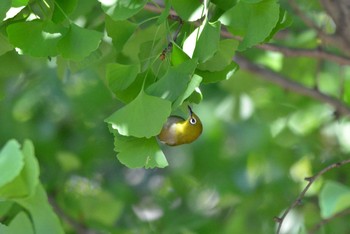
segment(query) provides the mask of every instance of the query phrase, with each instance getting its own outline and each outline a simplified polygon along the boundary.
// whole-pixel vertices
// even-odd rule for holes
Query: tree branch
[[[274,51],[279,52],[285,55],[285,56],[294,57],[302,56],[303,57],[310,57],[314,58],[323,59],[334,62],[340,65],[350,65],[350,58],[346,57],[347,56],[336,55],[332,53],[319,49],[308,49],[292,48],[278,45],[270,44],[262,44],[255,46],[258,48],[269,51]]]
[[[350,115],[350,107],[343,102],[336,98],[327,95],[315,89],[310,88],[306,87],[299,83],[295,81],[281,75],[269,69],[255,64],[244,58],[240,56],[235,57],[235,61],[239,64],[241,68],[245,69],[261,76],[265,80],[280,86],[286,89],[302,95],[310,97],[314,99],[322,102],[327,103],[332,106],[339,115],[346,116]]]
[[[328,218],[324,219],[315,225],[308,233],[310,234],[314,234],[324,225],[337,218],[345,216],[350,214],[350,208],[348,208],[335,214]]]
[[[301,203],[301,202],[309,188],[310,188],[314,181],[324,174],[332,169],[337,168],[343,165],[348,164],[350,163],[350,159],[349,159],[336,163],[332,164],[327,167],[323,169],[315,175],[311,177],[307,177],[304,179],[308,182],[304,189],[302,191],[297,198],[284,212],[281,217],[275,217],[274,219],[278,224],[277,230],[276,233],[279,234],[284,220],[285,220],[285,218],[291,210]]]
[[[309,49],[293,48],[282,46],[271,44],[259,44],[261,45],[256,45],[256,47],[263,50],[279,52],[287,56],[299,56],[315,58],[321,58],[330,61],[334,62],[341,65],[350,65],[350,58],[322,50],[318,49]],[[160,13],[165,9],[154,6],[149,3],[145,5],[144,9],[151,12]],[[234,36],[226,30],[221,30],[221,36],[224,38],[233,38],[242,41],[242,38],[238,36]],[[174,10],[170,10],[170,19],[174,18],[175,19],[179,18]],[[194,25],[199,26],[201,22],[193,22]],[[326,35],[329,37],[331,35]]]
[[[65,214],[63,211],[56,202],[54,197],[52,196],[48,196],[49,203],[50,203],[54,210],[57,215],[66,222],[74,229],[77,234],[96,234],[98,233],[94,231],[89,229],[82,224],[76,221],[72,218]]]

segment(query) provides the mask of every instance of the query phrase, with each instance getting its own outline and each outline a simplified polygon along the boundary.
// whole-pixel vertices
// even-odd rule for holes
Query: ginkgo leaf
[[[93,30],[82,28],[74,24],[71,24],[70,29],[58,43],[58,49],[61,54],[63,58],[75,60],[81,60],[86,57],[92,52],[97,49],[101,41],[103,34],[100,32]]]
[[[237,35],[243,36],[243,40],[240,44],[238,48],[239,50],[243,50],[264,41],[270,34],[275,27],[278,22],[279,18],[279,4],[274,0],[263,0],[261,1],[241,1],[236,5],[230,9],[225,12],[219,19],[221,23],[228,26],[230,31]]]
[[[115,112],[104,121],[111,124],[113,129],[116,129],[121,135],[125,136],[144,137],[149,138],[158,135],[163,125],[166,121],[171,111],[171,102],[158,97],[148,95],[142,90],[136,98],[131,102],[125,106]]]
[[[21,49],[25,53],[35,57],[39,57],[56,56],[58,53],[57,49],[57,45],[59,41],[66,32],[66,29],[61,26],[55,24],[51,22],[45,22],[37,20],[27,22],[21,22],[9,25],[7,28],[7,30],[9,41],[13,46]]]
[[[4,186],[5,185],[10,182],[18,176],[24,165],[23,156],[21,151],[20,150],[20,146],[18,142],[14,140],[9,140],[6,144],[2,149],[0,152],[0,169],[1,173],[0,180],[0,187]]]
[[[141,168],[139,167],[152,168],[157,167],[162,168],[167,167],[168,163],[155,138],[153,137],[149,139],[145,138],[139,138],[122,136],[118,134],[114,134],[115,136],[115,149],[118,153],[117,156],[120,162],[130,168]]]
[[[106,14],[110,16],[115,20],[124,20],[131,17],[132,16],[141,10],[147,2],[146,0],[98,0],[102,3],[102,8]]]
[[[221,25],[219,21],[213,23],[207,22],[203,25],[194,30],[184,42],[183,49],[186,53],[186,54],[192,58],[197,58],[200,63],[204,62],[211,58],[217,51],[219,46],[220,35]]]
[[[171,67],[165,75],[158,81],[152,85],[148,87],[147,92],[150,94],[161,97],[168,100],[172,102],[176,100],[178,97],[184,93],[192,75],[196,67],[196,60],[187,60],[187,61],[175,67]]]

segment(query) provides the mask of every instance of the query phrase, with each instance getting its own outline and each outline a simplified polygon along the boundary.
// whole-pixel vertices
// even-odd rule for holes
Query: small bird
[[[190,116],[186,120],[181,117],[177,116],[170,116],[167,121],[163,126],[158,138],[161,142],[171,146],[175,146],[183,144],[187,144],[192,142],[198,138],[202,132],[203,128],[202,124],[199,118],[192,110],[189,105],[188,107]]]

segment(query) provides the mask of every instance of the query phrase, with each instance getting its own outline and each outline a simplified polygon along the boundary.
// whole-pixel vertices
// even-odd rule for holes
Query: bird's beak
[[[190,116],[194,115],[193,114],[193,112],[190,106],[188,104],[189,113],[190,111]]]

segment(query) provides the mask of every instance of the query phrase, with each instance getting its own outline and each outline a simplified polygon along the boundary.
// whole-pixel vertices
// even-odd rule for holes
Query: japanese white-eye
[[[198,138],[202,132],[203,128],[202,124],[198,116],[194,113],[193,113],[192,109],[188,105],[189,111],[189,117],[185,120],[184,118],[177,116],[172,116],[168,117],[167,121],[164,125],[158,137],[161,142],[171,146],[174,146],[183,144],[187,144],[192,142]]]

